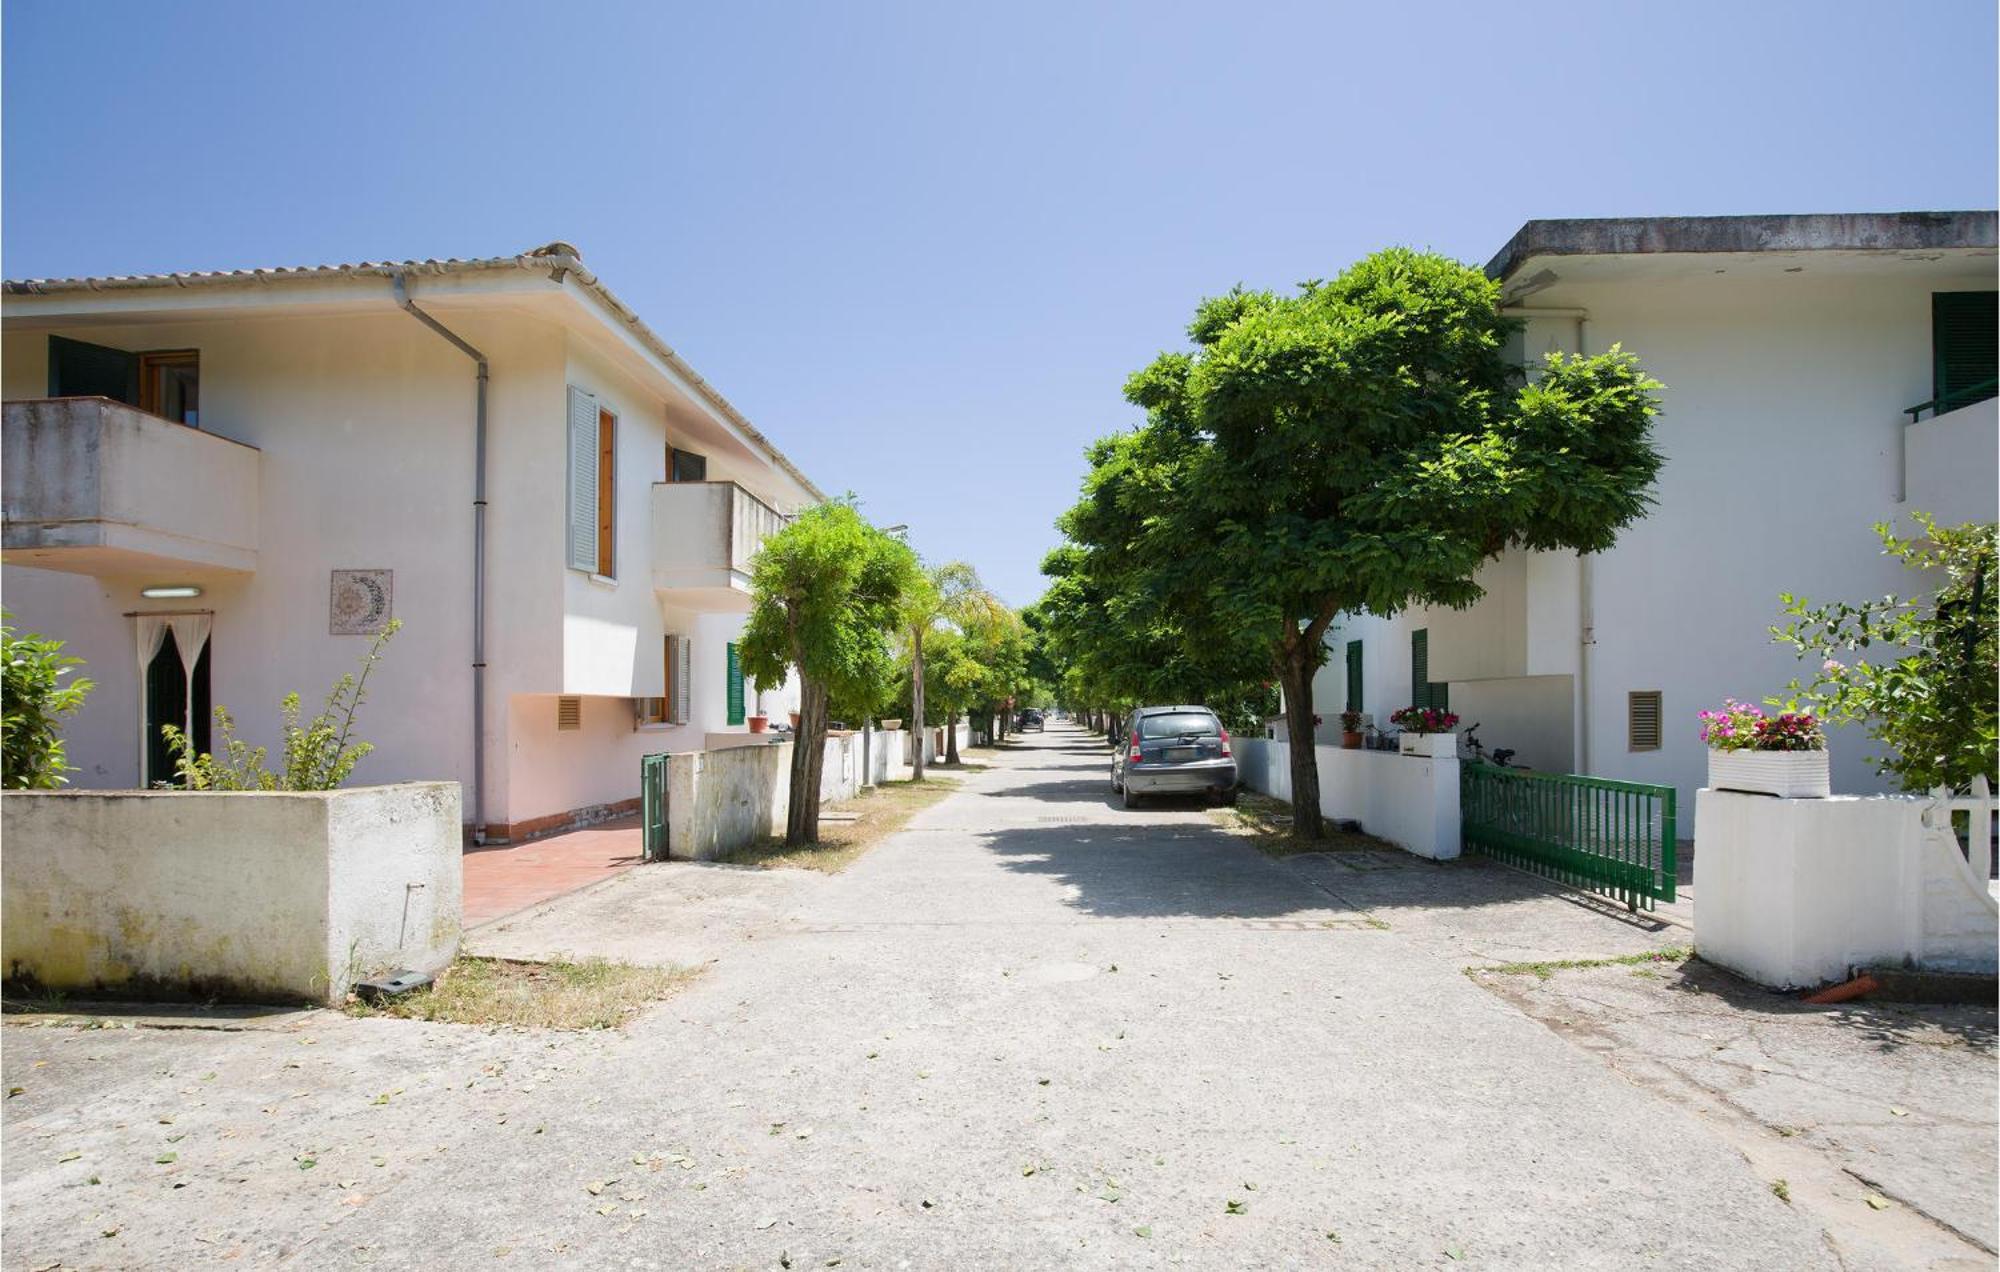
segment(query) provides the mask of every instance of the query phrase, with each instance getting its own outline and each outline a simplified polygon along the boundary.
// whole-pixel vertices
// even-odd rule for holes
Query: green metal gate
[[[1461,815],[1463,844],[1494,858],[1570,885],[1620,900],[1632,909],[1652,909],[1656,901],[1674,902],[1676,894],[1676,793],[1673,787],[1580,776],[1516,770],[1468,762],[1461,769]]]
[[[667,813],[667,753],[643,755],[641,767],[643,848],[644,858],[649,861],[662,861],[668,858]]]

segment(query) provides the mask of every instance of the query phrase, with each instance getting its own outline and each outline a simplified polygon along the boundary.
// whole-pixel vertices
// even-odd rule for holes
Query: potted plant
[[[754,712],[748,716],[747,721],[750,733],[763,733],[767,731],[769,723],[769,718],[765,711],[763,700],[763,692],[761,687],[756,690]]]
[[[886,718],[881,718],[878,722],[883,729],[889,731],[894,731],[898,730],[902,727],[903,721],[901,717],[890,717]]]
[[[1822,725],[1814,713],[1798,710],[1795,703],[1784,703],[1778,715],[1767,715],[1762,708],[1730,698],[1721,709],[1701,711],[1702,737],[1708,748],[1708,786],[1713,789],[1768,794],[1784,798],[1824,798],[1830,795],[1829,754]]]
[[[1399,749],[1403,754],[1425,757],[1455,757],[1457,753],[1456,725],[1460,719],[1456,714],[1440,708],[1411,706],[1396,710],[1391,716],[1391,722],[1400,728]]]
[[[1340,715],[1342,749],[1359,749],[1363,741],[1362,723],[1363,713],[1356,711],[1343,711]]]
[[[801,717],[799,711],[792,711],[788,713],[790,725],[795,732],[799,729]]]

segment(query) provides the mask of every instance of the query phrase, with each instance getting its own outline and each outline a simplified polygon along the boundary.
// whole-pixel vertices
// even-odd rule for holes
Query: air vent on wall
[[[1661,748],[1662,692],[1656,690],[1644,691],[1633,691],[1628,694],[1628,750],[1633,751],[1652,751]]]
[[[557,727],[559,731],[575,731],[580,729],[581,701],[580,696],[560,696],[557,703]]]

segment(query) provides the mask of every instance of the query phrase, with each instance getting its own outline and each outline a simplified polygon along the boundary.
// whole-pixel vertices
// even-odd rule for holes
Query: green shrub
[[[67,783],[64,773],[74,768],[67,763],[60,731],[63,719],[77,710],[95,685],[86,678],[68,679],[84,660],[63,653],[64,642],[0,625],[0,657],[4,657],[4,681],[0,683],[0,706],[4,706],[4,721],[0,721],[0,750],[4,750],[4,764],[0,764],[0,787],[9,790],[53,789]]]
[[[359,674],[345,673],[326,697],[321,712],[301,726],[299,694],[290,692],[281,700],[283,769],[274,773],[266,767],[267,747],[252,747],[235,735],[233,719],[222,705],[214,709],[215,726],[224,743],[221,753],[196,753],[187,734],[172,725],[162,725],[181,782],[189,790],[222,791],[318,791],[335,789],[344,783],[361,759],[373,750],[373,744],[351,739],[356,714],[366,695],[365,682],[390,638],[400,629],[400,620],[392,620],[381,632],[362,661]]]

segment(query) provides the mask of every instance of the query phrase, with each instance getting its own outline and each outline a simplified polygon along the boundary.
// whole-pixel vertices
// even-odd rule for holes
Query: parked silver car
[[[1231,752],[1229,735],[1214,712],[1200,705],[1145,706],[1130,713],[1127,738],[1112,761],[1111,783],[1126,808],[1135,808],[1142,797],[1153,794],[1205,794],[1216,803],[1235,803],[1238,772]]]

